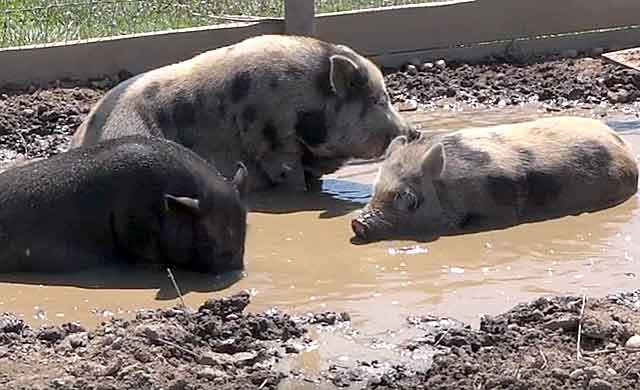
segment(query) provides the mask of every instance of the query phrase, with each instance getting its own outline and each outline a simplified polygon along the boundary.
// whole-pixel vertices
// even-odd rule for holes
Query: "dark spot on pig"
[[[313,111],[308,111],[298,112],[297,117],[297,121],[295,127],[297,136],[305,142],[309,147],[314,147],[326,142],[328,134],[326,119],[324,112],[320,110],[315,110]]]
[[[177,95],[173,104],[173,117],[174,123],[177,128],[188,127],[192,125],[195,121],[195,111],[193,105],[193,103],[188,95],[182,93]]]
[[[194,104],[193,104],[195,109],[200,112],[202,112],[206,110],[207,104],[207,96],[205,92],[203,91],[197,91],[195,94]]]
[[[506,176],[498,176],[488,175],[487,180],[488,190],[491,197],[497,205],[504,206],[516,206],[518,201],[519,185],[513,178]]]
[[[169,126],[170,118],[163,108],[164,107],[160,107],[156,109],[155,114],[155,120],[159,128],[166,128]],[[150,125],[148,124],[149,128],[153,128],[156,126]]]
[[[248,105],[244,110],[242,114],[242,116],[245,122],[245,124],[250,124],[254,122],[256,120],[257,116],[257,111],[254,105]]]
[[[143,120],[149,129],[162,128],[173,126],[171,115],[165,111],[165,107],[157,104],[158,95],[161,88],[161,83],[154,81],[144,88],[142,92],[145,102],[145,107],[154,107],[153,113],[147,113],[148,108],[145,108],[138,111]]]
[[[103,127],[113,110],[131,85],[144,74],[141,74],[134,77],[130,78],[114,87],[113,89],[106,94],[101,105],[103,113],[91,115],[90,124],[89,122],[90,127],[100,128]]]
[[[475,149],[467,145],[459,134],[455,134],[447,137],[442,137],[442,142],[445,147],[445,151],[451,160],[459,159],[475,166],[483,166],[489,164],[491,161],[491,156],[487,152]]]
[[[275,126],[272,121],[268,121],[263,129],[263,133],[264,139],[268,142],[271,147],[271,151],[277,149],[281,146],[281,142],[278,136],[277,128]]]
[[[612,161],[612,156],[606,147],[597,141],[581,141],[571,146],[570,150],[572,158],[580,171],[586,172],[590,174],[601,174],[607,171]]]
[[[527,196],[527,205],[539,207],[544,206],[553,201],[560,195],[562,189],[562,185],[558,179],[551,174],[537,171],[530,171],[526,173]]]
[[[218,99],[218,116],[222,119],[224,119],[226,117],[227,113],[227,108],[223,97],[221,95]]]
[[[232,82],[231,89],[231,98],[232,102],[236,103],[243,99],[247,97],[251,88],[252,78],[249,72],[245,71],[240,73],[235,76]]]
[[[153,104],[155,103],[156,99],[160,89],[160,84],[156,81],[149,83],[144,89],[142,93],[144,98],[150,103]]]

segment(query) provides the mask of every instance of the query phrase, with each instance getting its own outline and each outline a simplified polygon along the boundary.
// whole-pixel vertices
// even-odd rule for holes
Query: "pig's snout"
[[[357,238],[368,241],[377,239],[383,235],[385,231],[390,228],[391,224],[383,218],[378,210],[369,210],[363,212],[358,216],[352,219],[351,224],[352,230]]]
[[[368,228],[365,222],[362,218],[356,218],[351,221],[351,226],[353,231],[356,236],[357,237],[361,239],[367,239],[367,234]]]

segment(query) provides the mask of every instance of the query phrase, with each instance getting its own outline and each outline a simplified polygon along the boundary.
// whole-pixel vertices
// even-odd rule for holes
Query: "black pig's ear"
[[[237,162],[237,168],[236,172],[232,181],[234,185],[238,191],[241,197],[244,198],[247,194],[249,190],[249,176],[248,171],[246,167],[242,162]]]
[[[192,214],[198,214],[200,211],[199,201],[197,198],[185,197],[179,197],[168,194],[164,194],[164,200],[165,210],[169,212],[186,212]]]

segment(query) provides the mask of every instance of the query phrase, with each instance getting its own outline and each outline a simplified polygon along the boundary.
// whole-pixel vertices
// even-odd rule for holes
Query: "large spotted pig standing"
[[[102,140],[132,134],[147,134],[166,137],[190,148],[207,160],[213,160],[225,177],[233,174],[236,161],[243,161],[249,170],[253,190],[279,185],[291,189],[304,190],[306,178],[313,178],[335,171],[349,158],[373,158],[383,154],[392,139],[403,134],[411,138],[418,136],[391,104],[381,72],[374,64],[347,47],[308,38],[278,35],[263,35],[229,46],[206,52],[186,61],[152,70],[132,78],[118,85],[99,101],[73,136],[72,146],[92,145]]]
[[[560,117],[492,127],[463,129],[444,135],[424,135],[419,139],[411,143],[401,136],[392,142],[387,151],[387,157],[375,180],[373,198],[358,217],[352,220],[352,228],[357,237],[367,240],[426,237],[504,228],[518,224],[601,210],[623,202],[637,192],[638,169],[630,147],[609,127],[597,120],[571,117]]]

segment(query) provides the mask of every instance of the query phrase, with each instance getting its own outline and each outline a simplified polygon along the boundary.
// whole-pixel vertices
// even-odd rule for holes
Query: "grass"
[[[284,9],[283,0],[109,0],[0,0],[0,47],[18,46],[138,33],[209,25],[223,22],[215,16],[226,15],[239,15],[273,17],[281,17]],[[397,5],[421,3],[437,0],[316,0],[317,13]]]

